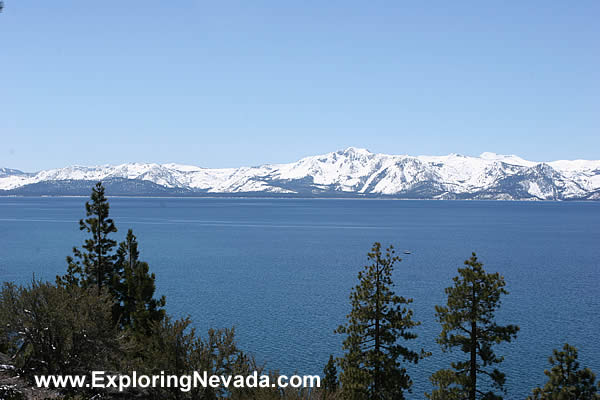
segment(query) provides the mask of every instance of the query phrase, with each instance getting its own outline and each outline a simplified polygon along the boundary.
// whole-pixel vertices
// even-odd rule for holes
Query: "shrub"
[[[99,295],[96,287],[84,289],[75,286],[67,287],[58,287],[48,283],[34,280],[29,286],[25,287],[12,284],[5,284],[0,292],[0,315],[7,324],[3,327],[5,338],[13,352],[16,366],[27,374],[86,374],[93,370],[110,369],[118,349],[117,332],[112,321],[111,309],[113,301],[111,297],[103,291]]]

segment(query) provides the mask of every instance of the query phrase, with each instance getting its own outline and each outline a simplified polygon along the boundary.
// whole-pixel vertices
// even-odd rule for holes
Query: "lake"
[[[414,298],[415,318],[423,323],[415,331],[420,337],[407,345],[433,352],[433,356],[408,369],[414,381],[412,398],[421,399],[425,390],[430,390],[429,375],[461,356],[457,353],[443,355],[435,340],[441,329],[434,316],[434,306],[445,302],[444,291],[464,260],[475,250],[488,271],[499,271],[506,279],[508,292],[498,316],[499,323],[516,323],[522,328],[515,343],[503,345],[497,351],[506,358],[499,368],[508,375],[508,398],[524,398],[534,386],[544,383],[548,356],[566,341],[579,349],[581,363],[600,374],[600,290],[600,203],[578,202],[422,201],[305,199],[111,198],[111,215],[120,231],[114,236],[120,241],[131,227],[140,242],[141,257],[157,275],[157,293],[166,295],[168,312],[177,316],[190,315],[200,332],[213,328],[236,326],[239,345],[272,368],[288,373],[321,373],[330,353],[340,356],[342,336],[332,333],[349,312],[349,291],[357,282],[357,274],[366,261],[366,255],[374,241],[413,252],[397,264],[394,276],[397,294]],[[66,270],[65,258],[73,246],[81,244],[85,235],[78,230],[78,220],[84,216],[84,198],[0,198],[0,280],[26,283],[34,276],[52,281]]]

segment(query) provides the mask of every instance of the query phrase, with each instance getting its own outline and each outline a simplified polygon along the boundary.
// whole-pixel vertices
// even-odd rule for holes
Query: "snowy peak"
[[[515,155],[502,155],[490,152],[484,152],[478,157],[485,160],[494,161],[500,161],[509,164],[525,166],[532,166],[538,163],[536,162],[528,161],[521,158]]]
[[[337,151],[336,153],[340,155],[343,155],[351,157],[360,156],[369,156],[373,154],[368,149],[353,147],[349,147],[345,149]]]
[[[515,157],[514,155],[501,155],[496,153],[490,152],[484,152],[480,154],[479,158],[491,160],[501,160],[506,158]]]
[[[417,156],[378,154],[362,148],[350,147],[338,151],[304,158],[294,163],[251,167],[213,169],[181,164],[131,163],[90,167],[74,166],[31,173],[5,168],[0,169],[0,194],[64,194],[87,190],[90,183],[102,180],[115,186],[113,192],[138,195],[163,194],[210,195],[225,194],[258,195],[382,197],[441,199],[541,199],[545,200],[600,199],[600,161],[565,160],[542,163],[523,159],[515,155],[503,155],[487,152],[475,157],[453,154],[442,156]]]
[[[19,170],[7,168],[0,168],[0,177],[4,177],[12,175],[25,175],[27,174]]]

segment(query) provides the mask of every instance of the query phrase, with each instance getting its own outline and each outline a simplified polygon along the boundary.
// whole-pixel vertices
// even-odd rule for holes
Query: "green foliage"
[[[321,386],[322,386],[324,392],[325,398],[327,395],[335,393],[338,389],[339,383],[338,385],[337,370],[333,355],[330,355],[328,362],[325,367],[323,373],[324,371],[324,378]]]
[[[76,285],[84,288],[95,285],[99,293],[103,286],[108,286],[110,293],[114,295],[114,278],[116,274],[115,265],[116,256],[112,251],[116,245],[116,241],[108,237],[112,233],[117,232],[114,222],[109,216],[109,204],[105,196],[105,189],[100,181],[92,190],[91,200],[85,204],[87,218],[80,220],[80,230],[91,234],[91,237],[84,241],[83,250],[76,247],[73,248],[73,257],[67,257],[68,266],[66,275],[57,278],[57,283],[64,285]]]
[[[202,338],[196,335],[196,329],[190,328],[191,321],[187,319],[172,320],[167,316],[161,321],[156,324],[153,335],[145,344],[144,358],[138,366],[138,371],[157,374],[163,371],[167,374],[180,375],[206,371],[208,375],[248,375],[255,371],[259,374],[263,373],[264,369],[256,364],[255,360],[239,349],[235,340],[235,329],[209,330],[207,338]],[[176,388],[160,388],[152,389],[150,396],[157,399],[200,399],[205,400],[221,398],[241,399],[264,398],[266,394],[273,392],[277,393],[277,389],[271,388],[266,389],[240,388],[205,388],[199,387],[185,393]]]
[[[14,311],[19,301],[17,287],[12,283],[4,282],[2,289],[0,292],[0,353],[7,354],[12,354],[16,349],[17,342],[14,337],[15,327],[11,323],[11,319],[14,318]],[[0,358],[0,362],[4,363],[4,357]]]
[[[463,374],[459,375],[453,370],[446,369],[435,372],[430,378],[430,380],[434,387],[438,387],[431,394],[425,393],[426,398],[433,400],[464,400],[468,398],[468,394],[464,388],[468,386],[469,382],[468,376]]]
[[[189,318],[173,320],[167,316],[154,326],[153,335],[145,342],[143,355],[138,364],[130,364],[126,367],[122,366],[121,370],[133,370],[146,374],[159,374],[164,371],[165,375],[191,375],[195,371],[201,372],[206,371],[208,375],[239,375],[246,376],[251,375],[256,371],[257,375],[268,374],[271,382],[276,382],[277,372],[265,370],[264,366],[258,365],[253,357],[240,350],[236,342],[234,329],[209,330],[206,337],[199,337],[191,326]],[[227,398],[233,400],[301,400],[322,399],[321,394],[315,390],[287,388],[283,389],[270,387],[248,388],[229,387],[207,388],[198,387],[184,393],[177,388],[153,388],[142,394],[145,398],[167,400],[175,399],[188,400],[211,400]],[[328,400],[334,400],[336,397],[327,397]]]
[[[386,251],[386,255],[382,255],[380,243],[374,243],[372,250],[367,255],[372,264],[365,267],[358,275],[359,283],[351,292],[350,298],[353,310],[347,315],[348,323],[337,328],[336,332],[347,335],[342,345],[347,354],[339,360],[342,371],[340,378],[342,386],[343,397],[349,399],[404,399],[403,392],[411,387],[412,382],[402,362],[416,363],[425,353],[417,353],[400,344],[397,339],[411,340],[418,336],[410,330],[421,323],[412,320],[413,312],[407,307],[413,300],[396,295],[393,291],[392,275],[394,263],[400,261],[391,245]]]
[[[103,185],[100,181],[93,189],[90,201],[86,203],[86,220],[80,220],[80,230],[92,234],[85,241],[82,249],[73,248],[73,257],[67,257],[68,267],[66,275],[57,278],[57,283],[63,286],[77,286],[86,288],[92,285],[97,285],[99,292],[103,286],[107,288],[114,301],[112,313],[114,320],[123,329],[130,329],[133,335],[150,335],[152,324],[162,319],[164,315],[165,298],[155,299],[155,275],[149,273],[148,264],[139,260],[138,242],[133,232],[129,229],[125,241],[120,244],[116,252],[112,252],[117,242],[108,236],[117,231],[114,222],[109,216],[110,205],[106,197]]]
[[[122,328],[130,328],[134,334],[147,336],[151,334],[153,323],[161,321],[165,314],[164,308],[166,301],[164,295],[159,299],[154,298],[155,288],[155,273],[150,274],[148,264],[139,260],[138,241],[130,228],[125,241],[120,243],[117,253],[116,269],[120,271],[120,275],[115,277],[114,289],[116,294],[115,318]]]
[[[16,365],[26,373],[33,371],[38,374],[85,374],[92,370],[102,370],[113,365],[113,358],[118,352],[117,332],[112,323],[111,311],[112,299],[103,289],[99,296],[95,287],[83,289],[76,286],[66,288],[37,281],[33,281],[29,287],[18,287],[12,284],[5,284],[0,293],[0,311],[7,326],[7,332],[15,352]]]
[[[495,320],[495,314],[501,303],[501,295],[507,295],[504,278],[497,273],[486,273],[474,252],[469,260],[465,260],[466,267],[458,269],[459,276],[453,278],[454,286],[446,288],[445,292],[448,297],[446,306],[436,306],[436,316],[442,326],[442,331],[437,341],[445,352],[457,348],[468,355],[467,360],[451,363],[452,370],[437,371],[431,378],[432,383],[438,387],[431,393],[426,396],[431,399],[459,399],[466,398],[473,400],[477,398],[488,399],[500,399],[501,397],[491,391],[481,391],[477,382],[479,374],[488,377],[493,388],[503,391],[506,378],[504,374],[497,369],[489,371],[490,367],[502,362],[503,357],[496,355],[492,349],[493,345],[503,342],[509,342],[516,338],[519,327],[515,325],[499,326]]]
[[[599,389],[600,383],[595,385],[595,374],[588,368],[581,369],[578,360],[578,353],[575,347],[565,344],[562,351],[555,349],[553,351],[553,356],[549,357],[549,362],[552,366],[550,370],[545,370],[544,373],[548,378],[548,382],[541,388],[534,388],[532,396],[528,397],[529,400],[596,400],[600,399]]]

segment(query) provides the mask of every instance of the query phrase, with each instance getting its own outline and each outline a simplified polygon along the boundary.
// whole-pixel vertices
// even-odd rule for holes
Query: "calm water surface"
[[[524,398],[532,387],[545,381],[543,373],[552,350],[567,341],[579,348],[582,363],[600,374],[600,290],[600,203],[411,201],[349,200],[111,198],[111,213],[119,227],[118,240],[132,227],[141,244],[141,256],[156,274],[158,292],[167,296],[167,311],[178,316],[190,315],[200,332],[212,327],[236,327],[240,345],[273,368],[286,372],[320,373],[330,353],[340,354],[341,336],[332,334],[349,310],[348,294],[374,240],[412,251],[396,266],[395,277],[397,293],[414,298],[415,317],[423,323],[416,331],[420,336],[412,345],[433,352],[433,356],[409,370],[414,382],[413,399],[423,398],[422,392],[431,388],[427,377],[459,355],[443,355],[434,340],[441,330],[434,317],[434,305],[444,303],[444,291],[464,259],[475,250],[489,270],[504,274],[510,295],[505,298],[498,320],[502,323],[516,323],[522,327],[517,341],[498,350],[507,357],[500,369],[508,374],[508,398]],[[0,279],[25,283],[34,276],[50,280],[65,271],[65,256],[84,239],[77,222],[83,216],[85,198],[0,198]]]

